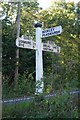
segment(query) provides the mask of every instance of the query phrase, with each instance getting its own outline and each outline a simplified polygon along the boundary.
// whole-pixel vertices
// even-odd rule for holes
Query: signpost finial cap
[[[41,27],[42,27],[42,24],[38,22],[37,23],[36,22],[34,26],[36,27],[34,28]]]

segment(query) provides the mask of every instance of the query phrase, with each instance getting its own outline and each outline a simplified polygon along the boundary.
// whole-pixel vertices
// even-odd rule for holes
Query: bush
[[[78,112],[78,108],[77,103],[76,105],[77,100],[76,96],[72,95],[72,96],[68,94],[63,94],[65,95],[58,95],[54,97],[50,98],[44,98],[44,95],[36,96],[35,97],[32,102],[25,102],[13,104],[8,104],[3,106],[3,117],[6,117],[4,116],[9,117],[7,116],[12,117],[14,117],[19,118],[17,117],[24,118],[25,116],[25,120],[28,118],[77,118],[79,117],[78,114],[79,116]]]
[[[35,83],[33,79],[32,74],[29,74],[29,75],[26,73],[24,73],[23,76],[19,76],[18,81],[17,79],[17,84],[15,85],[13,84],[9,85],[8,82],[4,82],[3,85],[2,89],[3,87],[3,99],[7,98],[11,98],[23,96],[31,95],[35,93]],[[7,80],[9,79],[5,80],[5,81],[9,81]]]

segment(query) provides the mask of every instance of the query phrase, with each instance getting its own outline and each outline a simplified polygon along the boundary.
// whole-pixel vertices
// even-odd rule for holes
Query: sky
[[[40,5],[40,7],[42,7],[44,9],[48,8],[51,4],[51,2],[54,0],[38,0],[38,1]]]
[[[51,4],[51,2],[55,1],[53,0],[38,0],[38,1],[40,5],[40,7],[42,7],[44,9],[48,8]],[[76,2],[80,1],[80,0],[66,0],[68,3],[68,1],[72,1]]]

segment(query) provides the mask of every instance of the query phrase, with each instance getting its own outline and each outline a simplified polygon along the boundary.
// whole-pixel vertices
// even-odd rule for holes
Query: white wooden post
[[[43,64],[42,53],[42,49],[43,51],[58,52],[59,54],[60,50],[60,47],[55,45],[55,42],[53,45],[48,43],[42,43],[42,39],[41,38],[47,37],[55,35],[61,34],[62,30],[62,27],[60,26],[55,27],[51,28],[48,28],[44,30],[41,29],[42,25],[43,24],[40,24],[39,22],[35,24],[36,32],[36,42],[35,42],[32,40],[26,39],[28,38],[24,39],[23,38],[23,37],[19,39],[20,38],[16,39],[16,43],[17,47],[25,48],[29,49],[33,49],[36,50],[36,90],[35,94],[38,95],[41,93],[43,93],[44,84],[42,80],[43,76]],[[23,41],[27,40],[26,41],[26,42]],[[21,44],[18,43],[22,42],[21,43]]]
[[[42,45],[41,36],[42,32],[41,29],[42,25],[40,23],[36,23],[35,25],[36,31],[36,90],[35,94],[43,93],[43,85],[44,87],[42,79],[43,77],[43,66],[42,53]]]

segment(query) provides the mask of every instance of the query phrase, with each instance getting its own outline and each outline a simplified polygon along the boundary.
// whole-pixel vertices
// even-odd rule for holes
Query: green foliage
[[[37,14],[39,10],[38,4],[37,2],[33,3],[35,2],[29,3],[31,2],[24,2],[26,3],[22,3],[21,12],[20,24],[21,30],[21,36],[22,34],[26,35],[31,36],[34,38],[35,38],[35,30],[33,24],[34,26],[34,21],[38,19],[43,22],[45,28],[53,26],[61,25],[63,30],[62,34],[57,36],[53,36],[49,38],[43,39],[43,42],[48,40],[53,41],[55,41],[57,45],[58,45],[61,47],[61,51],[60,55],[52,55],[51,53],[43,52],[43,56],[44,72],[49,73],[50,73],[53,71],[54,74],[55,70],[57,75],[57,70],[62,73],[59,74],[66,74],[67,80],[72,79],[69,77],[73,76],[73,78],[77,76],[78,62],[78,46],[79,40],[75,32],[76,25],[74,25],[77,14],[74,12],[75,8],[74,4],[72,3],[61,3],[57,4],[57,7],[52,7],[47,10],[43,10],[40,14]],[[16,52],[16,47],[15,43],[16,37],[16,28],[15,24],[12,23],[10,18],[11,16],[11,14],[9,14],[10,11],[10,13],[14,14],[14,7],[16,12],[17,10],[17,4],[9,4],[3,4],[2,6],[7,15],[7,17],[3,22],[3,64],[3,76],[9,76],[12,81],[13,81],[15,66],[16,58],[15,60]],[[25,70],[26,71],[30,73],[33,73],[35,70],[35,51],[23,49],[20,49],[19,66],[19,72],[22,76]],[[68,73],[64,73],[65,70]],[[12,78],[10,77],[13,76]],[[12,8],[12,12],[11,10]],[[55,76],[57,76],[56,74]],[[7,12],[8,11],[8,14]],[[77,29],[76,30],[77,32]]]
[[[17,3],[10,3],[8,4],[3,2],[0,6],[2,7],[4,12],[6,13],[6,17],[2,22],[2,39],[3,55],[2,53],[3,61],[2,60],[3,68],[3,75],[4,77],[8,76],[13,81],[14,77],[15,70],[16,56],[16,48],[17,50],[16,46],[15,41],[16,43],[16,25],[15,23],[17,11],[18,7],[17,9]],[[24,34],[24,35],[31,36],[34,38],[35,38],[34,32],[35,32],[34,26],[34,22],[36,19],[36,13],[37,13],[39,9],[37,1],[35,0],[35,2],[25,2],[21,3],[21,11],[20,26],[21,30],[20,32],[20,36]],[[19,64],[19,73],[23,75],[24,71],[28,71],[30,73],[34,72],[35,70],[34,66],[35,62],[35,53],[34,51],[26,50],[28,51],[20,49]],[[31,65],[31,69],[30,67]]]
[[[25,102],[16,104],[15,102],[15,104],[3,105],[3,117],[6,116],[6,118],[9,117],[23,118],[27,119],[28,118],[36,118],[34,119],[38,118],[36,119],[41,118],[76,118],[80,117],[78,115],[78,108],[76,104],[75,105],[77,98],[75,95],[71,96],[69,94],[66,94],[62,95],[58,95],[55,97],[50,98],[48,99],[44,99],[43,96],[36,96],[35,99],[34,98],[32,102]]]
[[[54,53],[54,54],[47,52],[43,52],[43,57],[44,75],[43,79],[44,85],[44,94],[36,97],[33,101],[28,103],[26,102],[13,105],[3,105],[3,117],[19,117],[19,116],[26,119],[29,118],[51,118],[49,117],[58,118],[78,118],[78,109],[77,105],[78,101],[76,96],[75,95],[71,96],[68,94],[61,95],[62,91],[65,93],[71,90],[77,90],[79,85],[78,79],[79,69],[80,68],[79,61],[79,55],[80,51],[78,45],[80,44],[79,33],[79,8],[80,4],[79,2],[76,6],[72,3],[56,3],[48,9],[46,10],[39,11],[40,9],[36,0],[34,1],[36,2],[25,2],[21,4],[21,14],[20,23],[21,31],[20,36],[24,34],[25,35],[31,36],[34,41],[35,41],[35,34],[34,21],[38,20],[43,23],[43,29],[60,25],[62,26],[62,34],[57,36],[50,36],[52,37],[42,39],[43,42],[52,41],[54,42],[61,47],[61,51],[60,54]],[[7,16],[3,21],[2,24],[3,28],[2,29],[3,32],[2,37],[3,57],[2,62],[3,70],[2,68],[3,76],[3,99],[7,98],[11,98],[25,96],[30,95],[28,96],[34,95],[35,91],[35,78],[33,74],[35,73],[35,51],[23,49],[20,49],[19,64],[19,77],[16,86],[14,86],[14,77],[16,57],[16,47],[15,43],[16,39],[16,25],[13,20],[14,12],[16,16],[17,10],[17,3],[7,4],[6,5],[2,3],[1,5],[3,9]],[[51,98],[47,99],[43,99],[43,95],[49,93],[53,93],[51,92],[56,92],[58,96]]]
[[[32,74],[24,73],[23,76],[20,76],[17,82],[16,86],[15,87],[13,82],[10,86],[9,83],[10,85],[9,81],[11,80],[7,79],[6,78],[6,82],[4,79],[3,86],[3,92],[2,90],[3,94],[3,99],[8,98],[21,97],[22,96],[33,95],[35,92],[35,82],[34,82]]]
[[[40,18],[43,23],[44,30],[46,28],[57,26],[60,25],[62,26],[62,34],[57,36],[52,36],[48,38],[44,38],[43,41],[45,41],[50,40],[54,42],[61,47],[61,51],[59,55],[52,55],[51,53],[45,54],[48,56],[44,58],[46,58],[44,64],[44,72],[46,69],[46,73],[52,73],[52,75],[53,83],[56,84],[57,88],[57,89],[61,90],[60,89],[64,88],[65,85],[66,87],[66,82],[70,87],[74,86],[74,83],[77,83],[76,86],[77,87],[79,83],[78,82],[78,72],[79,64],[78,66],[79,58],[79,54],[78,45],[80,41],[78,36],[78,29],[75,23],[76,22],[75,19],[77,15],[75,12],[76,7],[75,6],[73,3],[65,3],[61,2],[63,3],[56,3],[51,7],[49,9],[45,10],[42,11],[41,14]],[[79,8],[79,5],[75,5]],[[59,87],[58,85],[59,83]]]
[[[15,44],[15,36],[13,36],[12,30],[13,32],[12,24],[9,20],[5,19],[4,21],[3,19],[2,26],[2,34],[3,32],[2,37],[2,49],[3,47],[2,54],[3,54],[2,57],[2,62],[3,70],[2,68],[3,75],[7,75],[9,77],[12,72],[13,74],[13,72],[15,68],[15,53],[16,49]]]

